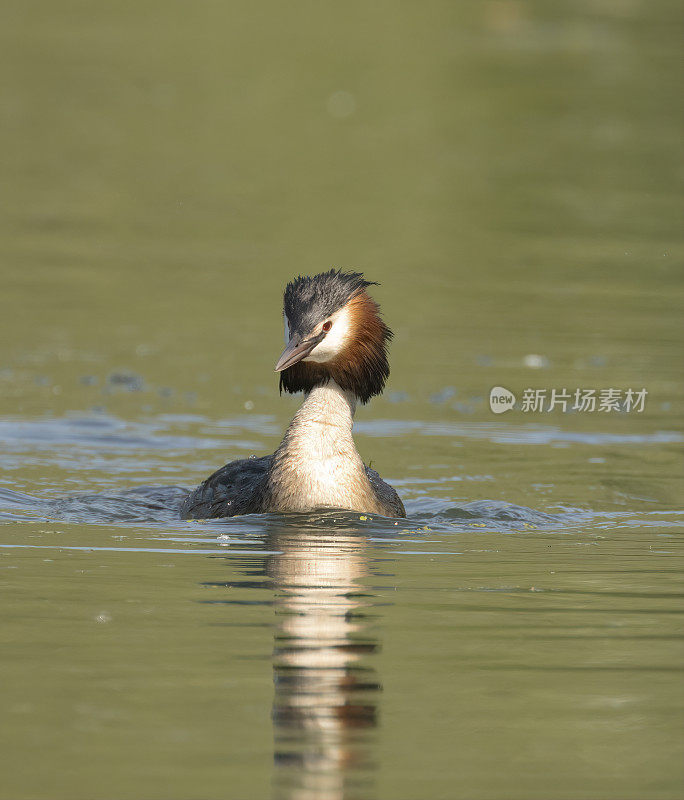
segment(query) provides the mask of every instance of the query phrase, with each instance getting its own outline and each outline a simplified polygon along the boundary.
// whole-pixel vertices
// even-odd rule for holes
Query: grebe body
[[[364,465],[352,438],[353,419],[358,401],[364,403],[382,391],[389,373],[387,346],[392,334],[381,318],[379,308],[365,290],[371,283],[360,274],[331,271],[311,277],[298,277],[285,288],[284,303],[286,347],[275,367],[280,374],[280,392],[305,392],[305,399],[290,424],[278,449],[272,455],[233,461],[218,470],[188,496],[181,507],[182,518],[213,518],[255,513],[296,511],[303,512],[324,508],[342,509],[379,514],[390,517],[405,517],[404,507],[395,490],[381,479],[377,472]]]

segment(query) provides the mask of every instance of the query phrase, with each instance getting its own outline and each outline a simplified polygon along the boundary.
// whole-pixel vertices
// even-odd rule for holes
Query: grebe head
[[[307,391],[332,379],[343,389],[352,392],[362,403],[382,392],[389,373],[387,345],[393,334],[381,319],[379,307],[365,290],[376,282],[366,281],[361,273],[333,270],[309,277],[298,277],[287,285],[284,295],[284,311],[286,347],[274,368],[280,375],[280,390],[288,392]]]

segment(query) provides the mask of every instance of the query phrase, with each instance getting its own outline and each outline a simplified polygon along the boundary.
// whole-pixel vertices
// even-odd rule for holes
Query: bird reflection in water
[[[373,731],[377,724],[377,694],[381,687],[368,659],[379,647],[366,633],[368,598],[361,583],[368,570],[365,538],[357,532],[338,529],[324,534],[295,530],[278,532],[272,536],[272,552],[266,566],[275,591],[276,628],[273,659],[275,694],[273,707],[275,758],[274,797],[295,800],[344,800],[372,797],[370,752],[373,745]]]

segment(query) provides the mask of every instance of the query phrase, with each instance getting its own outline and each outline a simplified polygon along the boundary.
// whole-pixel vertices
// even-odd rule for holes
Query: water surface
[[[682,502],[681,259],[678,47],[679,7],[672,2],[509,2],[292,6],[161,3],[36,3],[9,4],[0,27],[0,203],[0,571],[3,594],[0,760],[2,800],[213,800],[218,798],[628,800],[682,797]],[[279,396],[272,369],[282,341],[281,292],[286,279],[335,266],[364,270],[395,334],[389,389],[356,415],[359,452],[402,494],[409,516],[400,521],[338,511],[181,523],[174,511],[183,493],[228,459],[273,452],[298,400]],[[526,388],[648,389],[644,412],[491,412],[487,400],[493,385],[522,396]]]

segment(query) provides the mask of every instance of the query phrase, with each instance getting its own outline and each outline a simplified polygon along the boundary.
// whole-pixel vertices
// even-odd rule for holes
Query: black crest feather
[[[332,269],[313,276],[299,276],[287,284],[284,294],[284,311],[289,323],[291,333],[303,334],[345,305],[351,298],[371,285],[378,285],[374,282],[365,280],[361,273]]]

